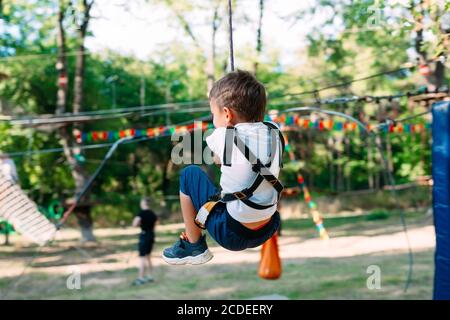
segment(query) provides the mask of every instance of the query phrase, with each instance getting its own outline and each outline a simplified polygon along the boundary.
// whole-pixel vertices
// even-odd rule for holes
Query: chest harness
[[[277,204],[280,198],[283,186],[277,177],[272,174],[269,169],[271,165],[277,149],[277,134],[282,147],[279,151],[279,163],[282,168],[282,155],[285,145],[284,137],[278,127],[270,122],[263,122],[269,131],[268,137],[270,146],[269,162],[265,164],[258,158],[254,154],[238,135],[235,127],[227,127],[226,131],[224,151],[222,161],[222,165],[231,166],[231,157],[234,145],[243,154],[246,159],[252,166],[252,170],[257,174],[252,184],[248,187],[239,191],[230,193],[219,193],[210,197],[208,201],[199,210],[195,219],[196,224],[200,229],[205,229],[205,225],[208,215],[219,202],[224,203],[232,201],[240,200],[248,206],[257,210],[264,210]],[[267,205],[254,202],[250,200],[253,194],[263,181],[267,181],[277,192],[277,198],[276,202]]]

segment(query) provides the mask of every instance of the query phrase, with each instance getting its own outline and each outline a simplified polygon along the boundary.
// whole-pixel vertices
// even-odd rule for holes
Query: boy
[[[145,283],[154,281],[152,274],[153,269],[151,259],[151,253],[154,242],[154,229],[158,219],[154,212],[149,208],[149,202],[147,198],[142,198],[140,204],[140,212],[137,214],[132,223],[133,227],[137,227],[140,226],[141,230],[138,247],[139,255],[138,278],[135,280],[134,285],[141,285]]]
[[[208,146],[214,154],[215,162],[221,164],[220,192],[197,165],[184,168],[180,177],[180,201],[185,227],[185,231],[173,246],[164,250],[163,259],[170,264],[200,264],[208,262],[213,256],[208,249],[205,238],[201,229],[205,228],[220,245],[229,250],[237,251],[260,246],[278,230],[280,223],[280,216],[276,209],[278,200],[283,187],[277,178],[280,170],[282,152],[284,143],[278,129],[273,123],[263,122],[266,104],[266,92],[264,86],[256,80],[251,73],[239,70],[231,73],[216,82],[210,92],[209,99],[215,130],[206,140]]]

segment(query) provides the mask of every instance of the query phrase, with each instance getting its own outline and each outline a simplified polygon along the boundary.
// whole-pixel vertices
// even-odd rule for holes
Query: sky
[[[97,51],[109,48],[124,54],[132,54],[142,59],[148,58],[162,46],[171,43],[178,43],[188,45],[193,45],[192,41],[181,28],[172,12],[162,5],[152,5],[144,0],[96,0],[97,4],[93,10],[93,18],[90,29],[95,36],[88,38],[86,45],[89,50]],[[305,38],[313,24],[311,22],[306,23],[302,22],[294,23],[281,19],[299,10],[313,5],[314,0],[266,0],[263,33],[263,43],[279,51],[281,65],[288,65],[294,63],[298,58],[298,50],[305,46]],[[255,47],[259,4],[259,0],[237,0],[237,4],[234,8],[234,43],[236,51],[249,46]],[[197,10],[193,13],[185,12],[185,16],[192,26],[193,32],[200,41],[205,52],[210,48],[212,6],[208,4],[209,0],[204,0],[206,10]],[[224,16],[224,20],[220,26],[217,38],[218,50],[228,50],[228,22],[226,12],[222,12]],[[244,15],[248,17],[248,22],[243,21]]]

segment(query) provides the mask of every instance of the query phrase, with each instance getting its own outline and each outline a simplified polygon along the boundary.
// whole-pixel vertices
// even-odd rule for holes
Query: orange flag
[[[278,245],[278,241],[277,243],[278,237],[275,233],[271,238],[264,243],[261,250],[261,257],[258,274],[261,278],[274,280],[280,278],[282,271],[281,261],[279,256]]]

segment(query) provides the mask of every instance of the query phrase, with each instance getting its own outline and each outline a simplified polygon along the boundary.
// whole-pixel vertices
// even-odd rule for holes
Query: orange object
[[[271,280],[275,280],[281,277],[282,270],[281,261],[279,256],[278,245],[278,237],[276,233],[268,240],[263,244],[261,251],[261,257],[258,274],[261,278]]]

